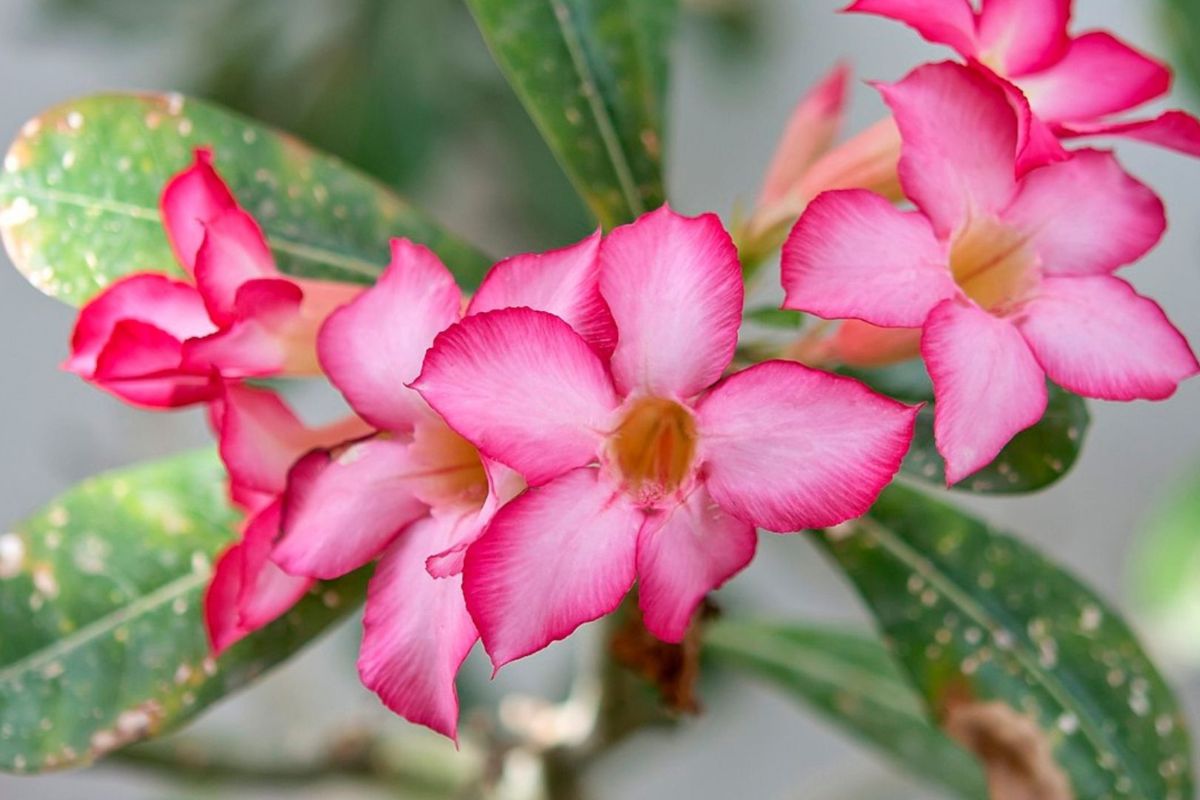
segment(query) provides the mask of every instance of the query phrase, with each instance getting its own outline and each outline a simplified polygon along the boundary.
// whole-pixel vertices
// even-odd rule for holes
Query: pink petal
[[[1055,127],[1059,136],[1069,138],[1102,135],[1117,135],[1174,150],[1195,157],[1200,157],[1200,120],[1184,111],[1172,110],[1151,119],[1116,122],[1102,122],[1061,124]]]
[[[974,56],[978,49],[975,14],[968,0],[856,0],[845,10],[849,12],[873,14],[890,18],[908,25],[929,41],[950,46],[965,57]]]
[[[829,343],[829,353],[836,361],[849,366],[864,367],[878,367],[918,358],[920,354],[920,328],[886,328],[874,326],[857,320],[847,320],[839,326]]]
[[[453,277],[433,252],[404,238],[392,240],[392,262],[377,283],[353,302],[332,314],[320,332],[318,343],[320,362],[332,381],[361,416],[384,430],[410,430],[415,420],[428,414],[423,402],[406,385],[419,375],[425,355],[438,333],[459,319],[462,297]]]
[[[249,520],[243,536],[242,549],[242,574],[238,596],[239,625],[242,630],[250,632],[260,629],[290,610],[306,593],[314,583],[310,578],[293,576],[284,572],[269,558],[271,550],[280,532],[281,524],[281,503],[276,501]]]
[[[610,313],[599,291],[599,252],[602,234],[598,231],[573,246],[538,254],[518,255],[499,262],[491,269],[469,304],[467,313],[472,314],[512,307],[526,307],[555,315],[567,323],[606,358],[616,345],[616,330]]]
[[[1063,146],[1055,132],[1047,123],[1034,114],[1028,99],[1020,88],[1008,80],[998,75],[985,65],[972,61],[971,65],[978,74],[986,78],[1004,93],[1012,109],[1017,116],[1018,131],[1017,152],[1017,176],[1023,176],[1034,168],[1070,159],[1071,155]]]
[[[195,280],[213,321],[220,325],[227,325],[235,319],[238,291],[245,283],[256,279],[280,277],[269,248],[257,224],[251,216],[242,210],[234,208],[221,213],[206,223],[204,237],[195,258]]]
[[[893,111],[903,140],[899,174],[906,193],[930,218],[939,237],[945,238],[960,228],[971,213],[995,213],[1007,206],[1016,191],[1016,162],[1018,138],[1018,120],[1003,91],[978,72],[957,64],[943,63],[920,67],[899,83],[879,87],[882,95]]]
[[[947,483],[954,484],[990,463],[1015,434],[1039,421],[1045,411],[1047,396],[1044,373],[1012,322],[992,316],[973,305],[949,300],[934,309],[923,331],[922,352],[935,388],[935,442],[946,463]]]
[[[470,315],[438,336],[425,361],[424,369],[413,386],[446,421],[484,454],[519,471],[530,484],[537,485],[594,460],[609,418],[618,403],[604,365],[586,342],[562,320],[544,312],[519,307]]]
[[[314,451],[299,461],[290,473],[288,490],[284,502],[284,533],[271,558],[290,574],[331,580],[375,559],[402,529],[427,513],[428,507],[413,495],[413,478],[417,468],[408,442],[378,435],[334,451]]]
[[[116,325],[124,320],[138,320],[165,332],[178,342],[212,333],[217,329],[208,316],[201,297],[193,286],[161,275],[143,273],[122,278],[108,287],[80,310],[71,339],[71,354],[64,368],[87,379],[94,374],[97,358],[108,342]]]
[[[697,409],[701,464],[713,499],[728,512],[760,527],[780,532],[831,526],[863,514],[898,470],[911,439],[917,409],[876,394],[855,380],[818,371],[792,362],[767,361],[730,376],[702,399]]]
[[[1031,246],[1040,257],[1043,271],[1048,274],[1071,275],[1106,273],[1140,258],[1158,242],[1167,226],[1162,201],[1150,189],[1127,174],[1110,153],[1084,149],[1075,153],[1071,160],[1034,170],[1025,177],[1014,203],[1002,216],[1006,223],[1027,232]]]
[[[236,542],[226,548],[217,558],[212,575],[203,597],[204,622],[211,652],[214,656],[218,656],[250,632],[241,626],[238,599],[241,591],[244,557],[244,544]]]
[[[369,584],[358,670],[365,687],[375,692],[389,709],[413,723],[424,725],[454,740],[457,735],[458,701],[455,686],[456,673],[478,637],[463,600],[461,576],[435,580],[423,569],[426,556],[452,542],[454,528],[460,517],[430,517],[416,522],[385,551]]]
[[[197,148],[194,152],[194,160],[192,165],[172,178],[165,187],[160,203],[165,228],[178,261],[191,275],[194,271],[196,255],[203,241],[205,224],[224,212],[237,207],[237,202],[226,185],[212,167],[212,151],[206,148]]]
[[[1067,31],[1071,13],[1071,0],[984,0],[978,22],[981,60],[994,64],[1007,76],[1017,76],[1044,68],[1059,60],[1065,53],[1070,43]]]
[[[1173,394],[1179,383],[1200,369],[1188,343],[1155,302],[1136,294],[1131,286],[1118,278],[1105,276],[1065,278],[1049,278],[1042,282],[1038,296],[1026,304],[1017,323],[1037,358],[1053,381],[1078,394],[1109,400],[1163,399]]]
[[[712,499],[702,484],[680,505],[647,518],[639,533],[637,550],[638,600],[646,627],[659,639],[670,642],[681,642],[697,608],[707,593],[714,590],[748,565],[754,556],[757,538],[755,527],[727,514]]]
[[[228,382],[224,388],[223,409],[218,426],[221,456],[234,483],[257,492],[280,494],[285,490],[288,471],[299,458],[314,448],[332,446],[367,435],[372,430],[355,417],[321,428],[311,429],[305,426],[275,392]]]
[[[843,63],[838,65],[803,97],[792,113],[765,176],[763,189],[759,199],[759,206],[771,205],[778,202],[799,189],[802,178],[818,158],[828,151],[835,140],[842,125],[848,85],[852,70]]]
[[[803,310],[828,319],[855,318],[886,326],[921,326],[931,308],[941,301],[959,292],[949,271],[946,247],[937,241],[927,219],[922,214],[897,210],[888,200],[860,189],[824,193],[811,203],[783,246],[781,266],[782,280],[786,293],[784,308]]]
[[[219,395],[220,389],[216,373],[203,369],[185,369],[183,365],[183,345],[174,337],[151,324],[131,319],[118,321],[96,361],[93,372],[88,378],[91,382],[130,403],[149,408],[176,408],[210,400]]]
[[[735,246],[715,215],[685,218],[665,206],[611,232],[601,246],[601,291],[613,314],[620,337],[611,362],[616,386],[623,394],[636,390],[659,397],[691,397],[716,381],[730,363],[736,347],[743,302],[742,276]]]
[[[457,541],[446,549],[429,557],[426,561],[426,570],[436,579],[462,574],[467,549],[486,530],[486,526],[499,508],[520,494],[526,487],[526,483],[519,473],[491,459],[483,459],[488,485],[488,495],[479,511],[475,515],[474,524],[460,526]]]
[[[1064,57],[1051,68],[1020,78],[1017,82],[1028,97],[1035,113],[1049,122],[1084,122],[1132,108],[1161,96],[1169,90],[1171,78],[1169,69],[1164,65],[1104,32],[1092,32],[1074,39]]]
[[[184,365],[191,370],[210,368],[219,371],[225,378],[236,378],[286,374],[316,374],[315,335],[304,336],[300,318],[303,296],[299,287],[286,279],[254,279],[239,287],[235,307],[235,321],[217,333],[200,339],[189,340],[184,346]]]
[[[616,609],[634,581],[637,536],[643,517],[591,468],[576,469],[540,488],[531,489],[499,510],[485,534],[468,551],[463,575],[465,599],[496,669],[565,637],[581,625]]]

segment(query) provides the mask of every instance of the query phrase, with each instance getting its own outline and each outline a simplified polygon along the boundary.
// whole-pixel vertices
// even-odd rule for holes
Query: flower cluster
[[[215,653],[282,615],[318,582],[372,565],[358,672],[394,712],[453,738],[457,730],[456,672],[477,640],[498,669],[615,610],[635,584],[646,629],[668,643],[682,640],[703,597],[748,566],[760,528],[783,533],[834,526],[863,514],[894,477],[910,444],[917,411],[860,384],[789,357],[738,365],[744,272],[735,243],[715,215],[686,217],[664,206],[629,224],[558,250],[500,260],[469,299],[434,252],[406,239],[393,240],[391,263],[371,288],[286,277],[276,269],[267,240],[200,150],[194,164],[167,185],[161,205],[167,234],[189,281],[142,273],[113,284],[81,311],[67,368],[127,401],[159,409],[206,403],[228,473],[231,500],[247,514],[240,538],[221,554],[206,599],[206,621]],[[966,63],[931,63],[880,89],[894,116],[840,147],[833,147],[848,74],[840,67],[799,106],[770,169],[754,233],[799,215],[781,253],[784,307],[841,321],[868,361],[922,355],[935,387],[935,435],[952,483],[987,465],[1010,439],[1045,413],[1048,378],[1078,394],[1116,400],[1166,397],[1200,365],[1158,307],[1111,273],[1153,248],[1166,226],[1161,202],[1104,151],[1067,149],[1061,141],[1099,133],[1122,134],[1200,155],[1200,123],[1178,111],[1141,123],[1107,119],[1164,92],[1166,69],[1106,34],[1067,35],[1069,4],[1058,0],[986,0],[977,13],[967,1],[858,0],[849,10],[893,16],[961,52]],[[350,406],[344,420],[307,427],[275,392],[248,380],[325,375]]]

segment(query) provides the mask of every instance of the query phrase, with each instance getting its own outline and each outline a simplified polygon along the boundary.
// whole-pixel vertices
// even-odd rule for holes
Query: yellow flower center
[[[619,473],[626,490],[641,501],[652,502],[681,488],[691,474],[696,449],[697,435],[695,421],[690,411],[675,401],[649,397],[635,401],[609,438],[610,462]]]
[[[990,217],[973,218],[954,238],[950,252],[950,267],[955,281],[967,296],[985,310],[1001,313],[1027,293],[1036,279],[1035,256],[1027,245],[1027,239],[1019,232]]]

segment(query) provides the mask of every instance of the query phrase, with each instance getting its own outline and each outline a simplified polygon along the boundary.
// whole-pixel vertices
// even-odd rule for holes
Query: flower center
[[[950,267],[955,281],[967,296],[981,307],[994,313],[1003,313],[1008,306],[1022,298],[1032,286],[1037,274],[1034,269],[1035,257],[1028,247],[1026,236],[990,217],[979,217],[971,220],[954,238],[950,252]]]
[[[626,489],[641,501],[652,502],[679,489],[691,474],[696,447],[697,435],[695,421],[690,411],[675,401],[652,397],[638,400],[629,409],[609,439],[609,451],[612,463],[619,472]]]
[[[475,447],[439,420],[416,425],[412,447],[413,469],[410,475],[414,493],[422,501],[432,506],[464,505],[473,507],[482,503],[486,498],[488,491],[487,475],[480,456]]]

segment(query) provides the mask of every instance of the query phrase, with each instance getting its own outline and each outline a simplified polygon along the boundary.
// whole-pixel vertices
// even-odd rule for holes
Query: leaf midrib
[[[0,196],[23,197],[87,209],[95,209],[101,212],[125,217],[145,223],[160,224],[159,210],[123,201],[93,197],[88,195],[40,187],[23,187],[18,190],[5,191],[0,186]],[[333,266],[373,278],[377,277],[384,271],[379,265],[352,255],[305,243],[270,231],[269,225],[264,225],[264,231],[272,249],[300,258]]]
[[[68,655],[141,615],[149,612],[207,584],[212,570],[193,571],[174,579],[152,591],[57,640],[47,647],[35,651],[0,669],[0,684],[17,682],[21,676],[47,666],[54,661]]]
[[[1047,692],[1060,707],[1075,713],[1080,730],[1099,754],[1109,752],[1118,757],[1126,775],[1131,776],[1143,797],[1153,797],[1142,772],[1137,769],[1137,759],[1131,756],[1118,740],[1105,735],[1102,724],[1093,718],[1093,711],[1091,702],[1075,703],[1075,696],[1067,686],[1061,683],[1039,666],[1037,656],[1027,651],[1020,635],[1013,635],[1012,646],[1003,651],[1012,656]],[[890,532],[884,524],[863,516],[854,524],[867,531],[892,555],[938,590],[993,637],[998,629],[1012,635],[1012,627],[997,621],[985,607],[978,603],[947,574]]]

